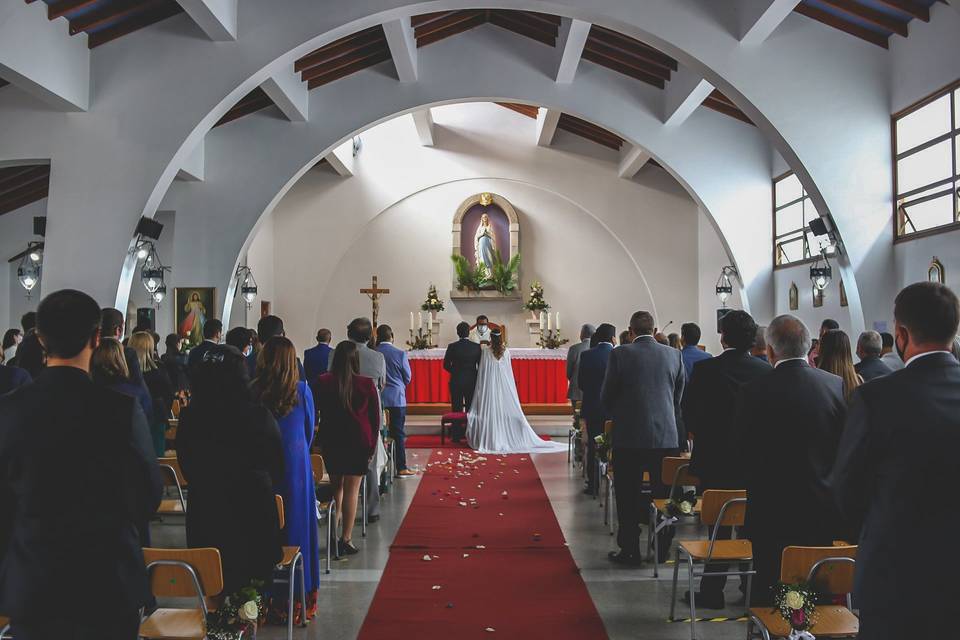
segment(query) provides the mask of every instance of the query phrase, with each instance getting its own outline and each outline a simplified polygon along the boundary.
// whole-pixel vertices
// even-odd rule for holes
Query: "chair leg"
[[[615,488],[612,482],[609,482],[610,487],[609,496],[607,501],[609,514],[609,533],[612,537],[615,532],[615,527],[614,523],[615,517],[615,499],[616,501]]]
[[[675,621],[675,609],[677,597],[678,579],[680,561],[680,549],[678,548],[675,554],[675,558],[672,582],[672,593],[669,620],[671,621]]]
[[[288,612],[287,635],[288,640],[292,640],[293,638],[294,612],[295,584],[295,571],[297,563],[297,558],[295,557],[289,568],[288,583]]]
[[[365,474],[361,482],[361,500],[362,504],[361,531],[362,537],[366,537],[367,529],[367,494],[368,488]],[[376,490],[379,490],[378,486]]]
[[[747,575],[747,583],[745,597],[745,604],[747,615],[749,615],[751,602],[752,584],[753,574],[751,573]],[[752,572],[754,565],[752,559],[748,564],[748,570]]]
[[[689,593],[690,623],[690,633],[691,640],[696,640],[696,614],[695,601],[694,578],[694,564],[692,556],[688,556],[688,587]]]
[[[657,515],[657,510],[651,501],[650,506],[650,511],[648,527],[648,550],[650,547],[649,538],[652,538],[653,550],[654,577],[658,579],[659,551],[659,537],[656,525]]]
[[[328,502],[327,513],[327,517],[326,536],[327,540],[326,549],[326,574],[331,573],[332,557],[332,548],[335,543],[335,529],[334,524],[336,516],[336,501],[332,499]]]
[[[300,584],[302,608],[301,627],[306,627],[308,623],[307,619],[305,581],[305,559],[301,554],[300,565]]]

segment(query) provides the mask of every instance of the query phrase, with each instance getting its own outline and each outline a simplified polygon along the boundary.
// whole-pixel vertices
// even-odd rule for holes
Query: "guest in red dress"
[[[316,387],[316,404],[320,419],[319,436],[325,465],[329,474],[338,508],[338,518],[343,523],[342,537],[338,544],[340,555],[352,555],[358,552],[351,542],[361,481],[374,454],[379,428],[381,407],[374,379],[359,375],[359,354],[357,344],[348,340],[338,344],[334,352],[331,371],[319,376]]]

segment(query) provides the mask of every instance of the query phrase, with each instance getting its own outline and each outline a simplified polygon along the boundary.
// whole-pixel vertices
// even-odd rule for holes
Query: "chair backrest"
[[[175,398],[171,405],[171,411],[173,418],[179,418],[181,410],[181,403],[179,399]]]
[[[795,583],[809,580],[814,583],[818,592],[823,595],[849,594],[853,591],[854,563],[850,561],[856,559],[857,545],[845,546],[816,547],[788,546],[782,551],[781,581],[788,583]],[[810,575],[816,567],[815,575]]]
[[[166,486],[174,486],[178,483],[181,488],[187,487],[187,482],[180,467],[177,457],[160,457],[157,461],[161,467],[168,467],[173,470],[173,477],[171,478],[169,473],[164,473],[164,482]]]
[[[608,439],[612,432],[614,424],[612,420],[607,420],[604,424],[604,434]]]
[[[145,564],[148,568],[152,593],[156,596],[165,597],[190,597],[197,596],[195,584],[187,567],[159,563],[182,563],[190,567],[199,581],[202,591],[201,595],[207,598],[219,595],[223,589],[223,579],[220,552],[214,548],[174,549],[144,548],[143,552]]]
[[[746,509],[746,490],[706,490],[703,494],[701,508],[701,523],[709,525],[716,525],[738,527],[742,526],[744,522]],[[735,501],[728,505],[729,501]]]
[[[321,481],[325,473],[325,465],[322,454],[311,454],[311,463],[315,484]]]
[[[275,494],[275,501],[278,515],[278,519],[279,527],[281,530],[285,528],[285,514],[283,497],[279,494]]]
[[[683,486],[699,486],[699,479],[689,472],[690,459],[685,457],[664,457],[662,461],[661,483],[671,487],[671,495],[673,495],[673,490]]]

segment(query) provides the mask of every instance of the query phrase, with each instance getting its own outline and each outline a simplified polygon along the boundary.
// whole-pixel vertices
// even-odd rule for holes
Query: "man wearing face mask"
[[[907,551],[923,540],[952,540],[960,527],[960,512],[943,506],[942,488],[955,485],[956,452],[960,446],[960,363],[949,353],[960,322],[960,301],[949,288],[939,283],[923,282],[908,286],[895,298],[895,346],[906,367],[860,386],[854,392],[830,482],[842,514],[852,527],[860,529],[853,596],[860,611],[860,638],[865,640],[946,637],[943,617],[923,615],[925,611],[949,611],[954,604],[956,589],[954,577],[960,568],[960,559],[953,553],[940,554],[936,563],[916,562]]]
[[[471,340],[481,344],[490,344],[490,327],[488,318],[484,315],[479,315],[476,320],[475,324],[471,328]]]
[[[228,332],[226,336],[225,343],[238,349],[245,358],[249,356],[253,349],[250,330],[243,327],[235,327]]]

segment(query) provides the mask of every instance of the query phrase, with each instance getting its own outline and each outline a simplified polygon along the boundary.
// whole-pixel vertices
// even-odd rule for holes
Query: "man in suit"
[[[257,337],[261,346],[265,344],[270,338],[277,336],[285,336],[285,330],[283,321],[280,317],[273,315],[268,315],[263,317],[258,321],[257,330]],[[307,381],[303,364],[298,356],[296,360],[300,380]],[[250,376],[255,378],[255,375]]]
[[[377,329],[377,350],[384,358],[386,369],[386,380],[382,394],[383,406],[389,414],[389,432],[395,444],[395,463],[398,477],[408,477],[416,474],[407,467],[405,452],[406,389],[412,379],[411,369],[406,351],[393,346],[394,335],[390,325],[379,325]]]
[[[865,331],[860,335],[857,343],[856,354],[860,360],[855,366],[856,373],[860,375],[864,382],[889,374],[893,370],[881,359],[882,347],[882,339],[879,333],[875,331]]]
[[[705,351],[700,349],[698,345],[702,334],[699,326],[694,322],[684,323],[681,327],[681,337],[683,348],[681,350],[685,373],[685,381],[689,383],[692,372],[696,363],[705,360],[710,359],[712,356]]]
[[[895,344],[894,336],[887,332],[882,332],[881,335],[882,344],[881,359],[893,372],[904,368],[904,363],[896,351],[894,350]]]
[[[752,544],[755,570],[752,599],[757,604],[771,603],[770,589],[779,579],[781,554],[785,547],[791,545],[829,546],[842,529],[827,486],[827,479],[834,462],[846,412],[842,378],[808,365],[807,358],[811,343],[810,334],[802,321],[790,314],[774,318],[767,330],[768,357],[775,370],[748,383],[742,389],[736,422],[747,497],[746,526]]]
[[[124,316],[119,310],[112,308],[104,308],[101,312],[100,335],[102,339],[112,338],[122,343],[124,332]],[[136,351],[131,347],[123,346],[124,355],[131,381],[146,387]]]
[[[39,304],[37,332],[47,354],[47,367],[34,382],[0,398],[0,508],[6,516],[0,526],[0,611],[11,618],[13,634],[21,640],[45,639],[59,637],[126,640],[137,637],[139,610],[148,600],[149,593],[137,524],[147,522],[160,503],[161,484],[146,419],[136,400],[93,384],[89,376],[90,357],[99,342],[100,309],[93,299],[80,291],[62,290],[49,295]],[[64,487],[97,488],[93,491],[74,491],[64,500]]]
[[[10,366],[0,363],[0,397],[20,387],[30,383],[32,379],[29,373],[25,370],[14,366]]]
[[[306,380],[312,383],[316,380],[319,375],[327,371],[329,366],[330,355],[333,350],[330,345],[332,338],[331,330],[324,328],[318,330],[316,337],[317,345],[304,351],[303,363],[305,372]]]
[[[699,478],[701,489],[742,489],[746,486],[737,448],[735,421],[738,401],[741,389],[744,385],[772,371],[771,365],[751,354],[757,332],[757,325],[748,313],[734,309],[721,319],[721,341],[724,351],[718,356],[699,363],[694,370],[682,400],[682,407],[685,426],[695,439],[691,460],[690,471]],[[724,605],[723,589],[726,583],[726,576],[709,577],[705,576],[701,582],[701,590],[696,595],[696,604],[708,608],[722,609]],[[710,565],[704,572],[726,572],[726,565]],[[729,527],[723,527],[718,533],[719,539],[729,539],[732,533]]]
[[[383,406],[382,394],[386,384],[386,363],[383,355],[369,346],[373,332],[372,322],[364,316],[351,321],[347,328],[347,336],[349,340],[357,344],[359,360],[359,375],[372,378],[377,388],[381,409]],[[377,465],[376,454],[370,462],[366,476],[368,522],[377,522],[380,518],[380,481]],[[380,412],[380,430],[384,427],[382,410]],[[332,368],[334,358],[329,358],[328,370]]]
[[[580,342],[573,345],[568,349],[566,363],[566,375],[568,382],[568,389],[567,396],[574,408],[577,401],[582,400],[581,391],[578,382],[579,356],[585,351],[590,348],[591,339],[595,332],[593,325],[585,324],[581,327],[580,336]]]
[[[211,318],[206,321],[202,329],[203,340],[200,344],[193,347],[188,353],[187,360],[188,370],[201,361],[204,355],[207,351],[221,342],[222,336],[223,325],[221,321],[215,318]]]
[[[594,439],[603,433],[604,421],[608,418],[601,399],[601,392],[608,361],[616,339],[616,330],[613,325],[605,323],[599,326],[593,336],[596,346],[581,353],[579,360],[578,383],[582,395],[581,418],[585,423],[587,432],[586,445],[587,487],[584,492],[594,496],[598,490],[596,472],[596,443]]]
[[[680,409],[685,380],[681,353],[677,350],[657,343],[654,338],[654,318],[649,312],[638,311],[630,318],[630,343],[610,352],[601,395],[603,405],[613,421],[612,444],[615,489],[617,494],[618,536],[619,552],[610,552],[609,557],[616,563],[637,566],[642,562],[640,546],[640,520],[649,510],[649,497],[641,492],[643,471],[649,471],[654,497],[665,497],[669,490],[660,482],[662,458],[686,448],[686,435]]]
[[[842,513],[860,531],[853,596],[860,611],[860,639],[947,638],[957,590],[955,583],[960,561],[949,549],[936,555],[936,562],[918,562],[911,550],[923,545],[950,544],[960,528],[960,516],[941,492],[955,485],[956,452],[960,449],[960,363],[949,353],[960,322],[960,304],[955,293],[940,283],[922,282],[907,287],[895,298],[895,345],[906,367],[861,386],[854,393],[830,483]]]
[[[460,322],[456,329],[459,340],[448,345],[444,356],[443,367],[450,375],[449,387],[451,399],[451,411],[456,412],[468,412],[471,406],[477,380],[477,376],[481,355],[481,348],[479,344],[470,340],[470,326],[465,322]],[[464,435],[462,428],[450,434],[454,442],[460,442]]]

